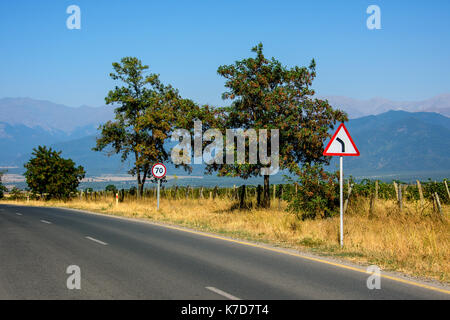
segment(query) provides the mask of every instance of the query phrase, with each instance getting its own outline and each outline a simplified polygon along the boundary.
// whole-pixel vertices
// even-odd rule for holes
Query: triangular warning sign
[[[359,156],[360,154],[348,131],[343,123],[338,127],[338,128],[323,152],[323,155],[328,156]]]

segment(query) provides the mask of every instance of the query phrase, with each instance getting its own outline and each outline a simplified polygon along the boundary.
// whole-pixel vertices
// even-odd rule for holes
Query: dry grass
[[[386,270],[394,270],[416,276],[435,279],[444,282],[449,283],[450,231],[448,220],[450,212],[450,206],[443,206],[444,217],[440,217],[432,211],[432,205],[428,203],[423,209],[417,202],[406,203],[401,213],[394,201],[379,200],[374,207],[373,214],[369,216],[369,205],[366,199],[354,200],[344,218],[344,249],[339,248],[339,217],[321,220],[298,221],[295,216],[284,211],[285,203],[278,210],[278,202],[273,203],[271,209],[232,210],[230,200],[190,200],[174,200],[162,199],[160,210],[156,211],[156,202],[152,199],[122,203],[117,206],[111,198],[97,201],[74,200],[66,203],[54,201],[45,202],[29,201],[28,205],[68,207],[121,216],[150,219],[154,221],[167,222],[200,230],[218,233],[236,238],[259,241],[296,249],[312,251],[319,254],[330,255],[355,262],[375,264]],[[3,201],[3,203],[25,203],[14,201]]]

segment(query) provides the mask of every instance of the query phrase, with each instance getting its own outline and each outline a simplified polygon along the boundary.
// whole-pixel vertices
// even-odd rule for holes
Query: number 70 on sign
[[[158,164],[153,165],[152,170],[152,174],[155,178],[159,179],[164,177],[166,174],[167,170],[164,164],[160,163],[156,163]]]

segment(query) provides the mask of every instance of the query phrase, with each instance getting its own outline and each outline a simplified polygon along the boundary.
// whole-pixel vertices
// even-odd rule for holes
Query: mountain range
[[[10,125],[24,125],[31,128],[39,127],[50,132],[56,132],[61,131],[75,138],[79,138],[91,134],[95,134],[98,124],[114,118],[114,108],[111,106],[101,106],[97,107],[81,106],[76,108],[54,103],[49,101],[26,98],[2,98],[0,101],[0,122],[6,123]],[[320,97],[327,99],[331,105],[347,112],[350,118],[358,118],[364,116],[381,114],[390,110],[399,110],[411,112],[435,112],[450,117],[450,93],[448,94],[443,94],[421,101],[404,102],[394,101],[382,98],[375,98],[368,100],[361,100],[340,96],[334,96]]]
[[[341,97],[330,97],[329,101],[332,105],[347,110],[351,118],[346,125],[361,153],[360,157],[349,157],[345,159],[345,173],[355,175],[387,175],[397,173],[413,174],[419,172],[441,172],[448,177],[450,172],[450,139],[450,118],[446,115],[450,109],[450,95],[442,95],[421,103],[396,104],[384,99],[375,99],[364,101]],[[131,164],[121,162],[119,156],[108,157],[102,153],[92,151],[98,126],[113,118],[113,106],[95,107],[85,106],[74,108],[49,102],[27,98],[5,98],[0,100],[0,167],[15,166],[18,173],[23,172],[23,164],[29,159],[32,148],[41,145],[49,145],[57,150],[61,150],[64,157],[71,158],[77,163],[84,166],[88,176],[107,174],[121,174],[126,172]],[[202,175],[203,166],[194,166],[193,175]],[[186,175],[184,171],[170,167],[169,171],[178,175]],[[330,168],[334,169],[338,163],[333,159]],[[385,108],[398,109],[406,109],[410,111],[396,111]],[[372,111],[372,115],[356,116]],[[416,112],[420,110],[429,110],[427,112]]]
[[[346,157],[345,165],[353,174],[358,175],[370,174],[409,173],[441,171],[450,173],[450,118],[431,112],[390,111],[377,115],[372,115],[350,120],[346,125],[360,152],[360,157]],[[337,167],[337,156],[331,165]]]
[[[28,98],[4,98],[0,100],[0,122],[6,123],[10,125],[24,125],[31,128],[35,128],[39,127],[47,131],[51,134],[59,135],[62,132],[72,137],[80,137],[95,133],[99,124],[113,118],[114,114],[114,108],[109,106],[94,107],[82,106],[75,108],[47,101]]]
[[[361,100],[340,96],[331,96],[325,97],[331,105],[347,112],[350,118],[358,118],[363,116],[380,114],[392,110],[399,110],[411,112],[435,112],[450,117],[450,94],[443,94],[421,101],[394,101],[382,98],[374,98],[367,100]]]

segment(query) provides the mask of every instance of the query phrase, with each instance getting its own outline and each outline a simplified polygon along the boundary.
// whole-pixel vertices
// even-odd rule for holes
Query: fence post
[[[420,204],[422,208],[424,204],[424,199],[423,192],[420,181],[418,180],[416,180],[418,188],[420,200]]]
[[[352,190],[353,184],[349,184],[348,187],[348,195],[344,203],[344,211],[343,209],[344,215],[347,209],[349,200]]]
[[[373,218],[374,214],[373,211],[374,209],[375,195],[372,193],[370,197],[370,201],[369,214],[369,218]]]
[[[402,211],[402,188],[401,184],[399,184],[398,189],[398,197],[397,195],[399,207],[400,211]]]
[[[444,182],[446,189],[449,200],[450,200],[450,193],[449,188],[447,184],[447,182],[445,179]]]
[[[375,201],[378,200],[378,196],[379,184],[377,179],[375,182]]]
[[[399,201],[399,189],[396,182],[394,180],[393,184],[395,189],[396,197],[397,201]]]
[[[257,195],[256,196],[257,207],[260,207],[261,203],[261,198],[262,188],[260,184],[258,184],[256,191]]]
[[[279,196],[278,199],[278,210],[281,210],[281,201],[283,194],[283,185],[281,184],[279,185],[278,196]]]
[[[442,209],[438,194],[437,193],[436,191],[434,194],[434,199],[435,199],[438,211],[442,219],[443,216]]]

